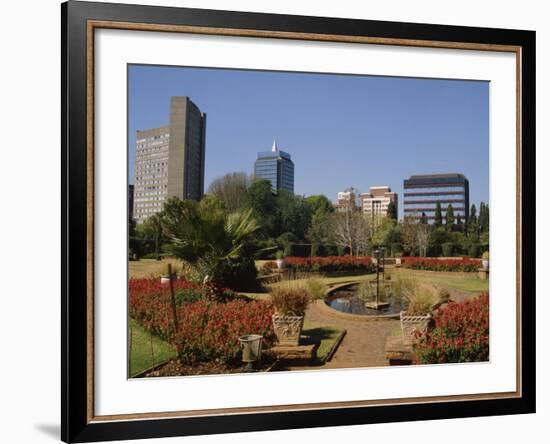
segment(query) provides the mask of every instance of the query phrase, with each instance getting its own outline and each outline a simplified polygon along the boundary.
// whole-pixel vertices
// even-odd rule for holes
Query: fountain
[[[373,279],[345,284],[341,285],[330,292],[325,301],[328,306],[340,312],[358,315],[362,315],[373,318],[381,318],[399,316],[399,312],[403,309],[402,299],[394,295],[393,283],[386,278],[384,261],[386,249],[382,246],[373,251],[376,263],[376,277]]]
[[[365,306],[370,309],[379,310],[388,308],[390,304],[389,302],[382,302],[380,299],[380,269],[382,269],[383,284],[386,285],[384,278],[385,276],[384,264],[385,248],[381,246],[374,251],[376,258],[376,297],[374,301],[369,301],[365,302]]]

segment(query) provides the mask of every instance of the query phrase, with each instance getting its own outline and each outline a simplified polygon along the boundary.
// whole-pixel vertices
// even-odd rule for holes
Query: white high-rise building
[[[369,192],[363,193],[360,194],[361,207],[364,214],[370,217],[386,217],[388,214],[388,206],[392,201],[397,211],[398,199],[397,193],[391,191],[390,186],[376,186],[369,188]]]

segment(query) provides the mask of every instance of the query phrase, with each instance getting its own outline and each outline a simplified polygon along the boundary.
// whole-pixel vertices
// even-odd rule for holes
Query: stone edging
[[[347,332],[347,330],[343,329],[345,330],[342,330],[339,336],[333,344],[329,352],[326,357],[323,361],[322,363],[325,364],[325,363],[330,361],[334,355],[344,338]]]
[[[341,312],[330,307],[325,301],[326,297],[332,292],[339,289],[343,288],[359,283],[359,281],[352,281],[350,282],[343,283],[332,287],[328,290],[324,299],[316,301],[318,308],[322,310],[326,314],[332,316],[338,317],[343,319],[361,321],[377,321],[394,320],[401,318],[399,313],[394,314],[380,315],[361,315]]]

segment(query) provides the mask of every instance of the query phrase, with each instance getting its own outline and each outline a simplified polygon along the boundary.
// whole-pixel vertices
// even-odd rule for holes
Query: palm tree
[[[202,202],[198,204],[189,204],[182,207],[182,216],[178,224],[167,224],[166,230],[169,235],[170,241],[166,248],[168,253],[191,264],[199,271],[204,283],[210,285],[216,293],[224,284],[224,273],[232,264],[244,258],[244,251],[251,236],[259,229],[259,225],[252,215],[252,209],[245,212],[240,211],[228,214],[224,211],[223,207],[211,202]]]

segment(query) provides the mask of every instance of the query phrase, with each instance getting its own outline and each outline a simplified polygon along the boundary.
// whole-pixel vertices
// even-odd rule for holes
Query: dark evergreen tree
[[[467,235],[477,238],[478,234],[478,223],[477,212],[475,204],[472,204],[470,209],[470,213],[468,223]]]
[[[441,206],[440,202],[437,202],[435,209],[434,220],[434,225],[435,227],[439,227],[442,226],[442,215]]]
[[[456,226],[455,224],[456,231],[461,232],[462,232],[464,228],[463,226],[462,219],[459,213],[456,217]]]
[[[479,230],[480,234],[483,233],[488,233],[489,229],[489,207],[483,202],[480,203],[479,220],[478,222],[479,226]]]
[[[449,204],[446,211],[446,219],[445,223],[447,231],[452,231],[455,220],[453,208],[451,204]]]
[[[397,220],[397,208],[393,201],[390,201],[387,208],[387,217],[391,218],[389,219]]]
[[[421,218],[420,219],[420,223],[425,224],[429,223],[428,222],[427,216],[425,212],[422,212]]]

